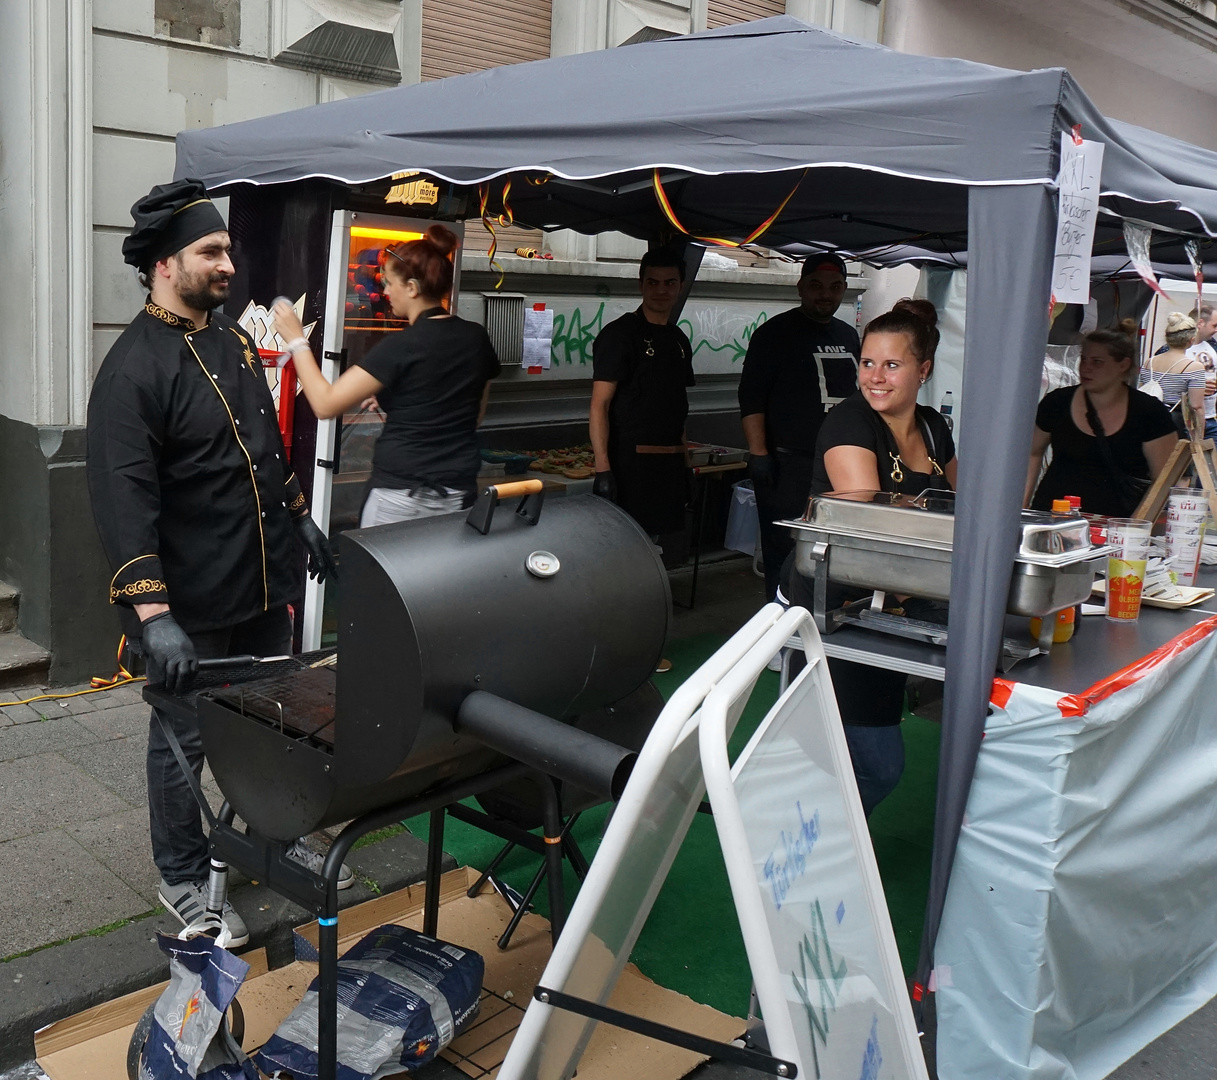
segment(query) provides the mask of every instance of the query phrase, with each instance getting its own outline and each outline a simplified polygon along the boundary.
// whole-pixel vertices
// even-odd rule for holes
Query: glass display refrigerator
[[[360,359],[387,334],[409,332],[408,324],[394,317],[381,289],[385,247],[421,237],[429,225],[438,220],[457,235],[453,290],[444,305],[453,310],[459,293],[464,203],[444,185],[378,183],[359,190],[339,187],[321,179],[283,185],[234,188],[228,212],[236,272],[225,309],[254,339],[274,398],[289,462],[299,478],[315,521],[327,532],[341,559],[340,533],[356,526],[370,474],[373,448],[383,426],[383,416],[370,401],[339,418],[318,421],[298,387],[286,344],[275,332],[270,311],[277,297],[286,296],[295,306],[323,372],[331,380]],[[296,559],[303,584],[304,603],[293,612],[296,649],[314,649],[336,641],[336,583],[308,580],[301,551],[286,552],[268,552],[268,558]],[[422,205],[409,205],[409,199],[421,199]]]

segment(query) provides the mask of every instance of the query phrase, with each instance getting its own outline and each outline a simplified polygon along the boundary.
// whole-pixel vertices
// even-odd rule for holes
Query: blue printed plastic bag
[[[485,965],[481,955],[395,925],[382,925],[351,948],[339,962],[337,1080],[374,1080],[425,1065],[477,1014]],[[258,1067],[272,1076],[283,1070],[299,1080],[317,1076],[318,981],[314,979],[299,1006],[292,1012],[256,1056]]]
[[[154,1006],[152,1024],[140,1058],[139,1080],[160,1080],[185,1076],[202,1080],[258,1080],[257,1073],[222,1021],[250,966],[208,937],[200,936],[187,941],[158,932],[158,945],[170,958],[170,984]]]

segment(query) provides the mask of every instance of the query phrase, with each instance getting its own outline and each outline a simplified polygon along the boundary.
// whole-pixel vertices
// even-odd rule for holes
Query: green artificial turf
[[[748,1005],[751,977],[711,816],[697,814],[631,957],[640,969],[659,984],[731,1014],[744,1015]],[[916,962],[928,883],[938,750],[938,725],[910,716],[903,725],[907,764],[900,786],[874,811],[869,825],[903,964],[907,974]],[[724,642],[722,635],[704,635],[670,644],[666,651],[673,670],[653,679],[666,698]],[[460,865],[484,868],[501,846],[501,840],[448,817],[444,845]],[[729,746],[733,759],[777,698],[778,675],[763,672]],[[583,814],[572,831],[589,861],[597,849],[609,808],[604,805]],[[500,866],[499,877],[522,892],[538,866],[537,856],[517,848]],[[426,839],[428,828],[426,816],[405,822],[413,834]],[[565,884],[568,905],[577,891],[577,881],[568,866]],[[544,884],[536,896],[535,910],[547,916],[548,900]]]

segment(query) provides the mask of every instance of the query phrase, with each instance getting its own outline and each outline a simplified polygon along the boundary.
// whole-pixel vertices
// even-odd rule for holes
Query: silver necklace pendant
[[[655,357],[655,352],[653,340],[648,338],[644,338],[644,346],[645,344],[644,355],[647,357]]]

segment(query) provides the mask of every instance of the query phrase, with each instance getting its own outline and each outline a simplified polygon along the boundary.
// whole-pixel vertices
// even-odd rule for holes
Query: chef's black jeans
[[[208,843],[202,827],[201,812],[186,776],[182,772],[157,719],[157,710],[153,710],[149,728],[147,774],[151,837],[154,860],[166,885],[206,881],[209,871]],[[231,627],[188,634],[200,659],[237,655],[273,656],[292,652],[292,627],[286,605]],[[205,756],[197,725],[161,713],[178,740],[186,758],[197,778],[201,776]]]
[[[779,584],[782,565],[793,548],[794,542],[787,529],[773,525],[774,520],[803,517],[811,488],[814,459],[812,452],[780,450],[774,452],[777,475],[775,484],[755,486],[767,602],[773,600]]]

